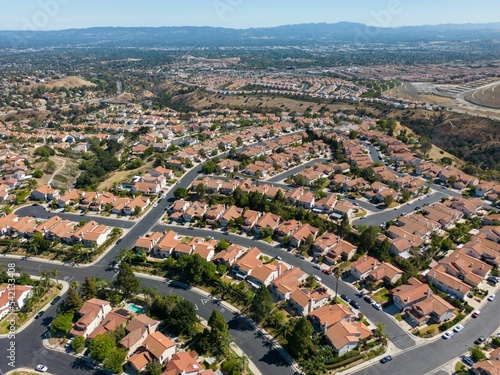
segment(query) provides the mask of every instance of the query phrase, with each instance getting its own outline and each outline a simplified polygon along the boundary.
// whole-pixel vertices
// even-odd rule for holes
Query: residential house
[[[372,334],[371,330],[361,321],[354,322],[341,320],[333,325],[324,333],[327,340],[332,346],[337,355],[341,356],[350,351],[355,349],[359,343],[360,340],[370,337]]]
[[[318,331],[323,333],[329,329],[333,325],[341,321],[356,321],[356,315],[352,312],[350,308],[345,305],[341,304],[334,304],[332,305],[326,305],[319,308],[313,311],[309,315],[310,319],[314,328]]]
[[[471,286],[463,282],[457,278],[453,276],[446,273],[444,266],[438,265],[430,270],[427,275],[427,279],[438,289],[444,292],[452,295],[460,299],[464,299],[467,294],[471,289]]]
[[[381,283],[390,284],[394,284],[401,279],[403,275],[403,271],[391,264],[386,262],[381,262],[376,268],[368,273],[366,279],[371,281],[377,284]]]
[[[177,238],[177,234],[174,230],[170,230],[155,244],[153,246],[153,253],[154,255],[162,258],[166,258],[172,255],[173,252],[180,242]]]
[[[28,285],[23,286],[21,285],[7,285],[9,286],[0,289],[0,320],[15,310],[20,309],[25,305],[26,300],[30,297],[32,293],[33,287]]]
[[[110,333],[121,327],[125,325],[129,318],[131,318],[131,313],[126,309],[120,308],[116,308],[109,312],[97,328],[92,331],[86,338],[92,339],[99,334],[103,334]]]
[[[362,255],[359,259],[352,263],[351,262],[351,267],[350,271],[352,276],[353,276],[358,280],[362,280],[367,277],[370,272],[377,268],[381,263],[372,257],[367,255]]]
[[[159,325],[159,321],[154,320],[150,318],[144,314],[140,314],[135,316],[130,320],[125,328],[126,336],[118,343],[128,351],[127,358],[133,353],[141,346],[148,335],[154,332],[156,332]]]
[[[32,199],[36,200],[40,200],[51,201],[55,199],[58,199],[60,195],[60,191],[57,189],[53,189],[49,186],[48,185],[44,185],[32,191],[31,194]]]
[[[156,331],[149,334],[146,338],[143,343],[143,347],[162,365],[170,360],[176,352],[176,344],[167,337],[160,332]]]
[[[340,261],[347,261],[352,259],[356,252],[357,247],[350,243],[344,240],[339,240],[333,247],[329,249],[325,255],[324,259],[324,263],[332,265]]]
[[[311,291],[305,288],[297,288],[291,293],[288,301],[290,306],[295,312],[298,315],[306,316],[307,315],[314,310],[323,306],[327,304],[331,297],[325,287],[319,287]]]
[[[243,256],[236,261],[233,265],[232,270],[236,277],[243,280],[247,278],[252,272],[256,268],[264,263],[260,260],[261,253],[259,249],[255,247],[253,247],[243,254]]]
[[[414,304],[410,308],[405,311],[405,320],[409,322],[413,327],[420,326],[424,324],[439,324],[452,319],[455,309],[452,305],[440,297],[429,292],[426,298]]]
[[[251,232],[258,221],[261,215],[261,213],[257,211],[251,210],[246,210],[243,215],[244,220],[242,226],[241,226],[243,231],[247,233]]]
[[[270,290],[273,295],[279,300],[288,300],[293,292],[302,285],[306,275],[299,267],[293,268],[283,273],[279,276],[272,280],[270,284]]]
[[[268,212],[263,215],[257,222],[254,227],[254,231],[257,235],[258,234],[260,233],[262,229],[267,227],[270,228],[274,231],[278,226],[280,222],[281,218],[279,215],[271,214],[273,213]]]
[[[408,279],[407,283],[392,289],[391,293],[393,297],[394,304],[401,310],[404,310],[423,300],[432,295],[432,292],[429,286],[412,277]]]
[[[299,247],[299,246],[304,243],[309,239],[307,238],[312,238],[312,242],[315,239],[318,233],[319,229],[312,226],[308,224],[304,224],[306,225],[303,225],[290,236],[290,245],[295,247]]]
[[[98,327],[110,311],[112,310],[110,302],[102,300],[96,298],[92,298],[85,302],[79,311],[80,318],[73,326],[72,330],[70,332],[71,335],[76,336],[82,336],[86,338]]]
[[[219,219],[219,224],[223,227],[227,227],[229,222],[231,221],[233,222],[237,219],[241,217],[243,213],[243,209],[233,205],[229,207],[228,207]]]

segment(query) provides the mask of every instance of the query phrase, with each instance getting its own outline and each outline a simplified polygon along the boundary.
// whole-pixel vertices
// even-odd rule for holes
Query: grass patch
[[[389,293],[386,288],[383,288],[380,290],[372,296],[372,299],[381,304],[386,303],[389,299],[390,294]]]
[[[434,324],[421,329],[421,330],[417,331],[420,332],[420,337],[427,338],[432,337],[439,333],[440,333],[439,326],[439,324]]]
[[[465,365],[460,362],[457,362],[455,365],[455,372],[461,371],[462,369],[466,369]]]
[[[399,313],[395,315],[394,318],[398,321],[400,322],[403,321],[403,318],[401,313]]]

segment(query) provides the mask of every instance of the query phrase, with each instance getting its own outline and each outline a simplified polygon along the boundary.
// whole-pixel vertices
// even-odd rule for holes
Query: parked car
[[[313,267],[314,268],[320,270],[321,268],[322,267],[318,264],[314,264]]]
[[[472,318],[476,318],[480,315],[480,311],[477,310],[472,313]]]
[[[453,330],[453,331],[458,333],[459,332],[462,330],[463,330],[464,326],[460,324],[456,326]]]
[[[474,344],[478,345],[484,343],[482,342],[486,341],[486,338],[483,336],[481,336],[475,340],[474,343]]]
[[[276,256],[275,259],[278,260],[282,260],[281,256]]]
[[[381,310],[382,308],[382,306],[378,303],[374,302],[373,304],[372,302],[372,306],[377,310]]]
[[[352,300],[348,303],[354,308],[359,309],[360,307],[359,303],[357,302],[358,301]]]
[[[51,305],[55,305],[61,298],[61,296],[57,296],[51,301]]]
[[[43,372],[47,372],[48,369],[47,366],[40,364],[38,365],[34,368],[38,371]]]
[[[65,346],[66,348],[70,347],[73,341],[73,338],[71,338],[66,342]]]
[[[476,363],[475,362],[471,357],[467,356],[463,356],[462,359],[463,362],[469,366],[472,366]]]
[[[500,281],[500,279],[497,277],[493,276],[489,276],[487,279],[487,281],[495,285]]]
[[[351,302],[351,300],[346,294],[342,294],[340,295],[341,299],[342,299],[347,302],[349,302],[347,303]]]
[[[44,313],[43,309],[42,311],[40,311],[35,315],[34,319],[39,319]]]
[[[453,336],[453,332],[452,331],[449,331],[445,332],[442,336],[443,339],[449,339]]]
[[[332,271],[328,269],[323,269],[322,272],[327,275],[331,275],[332,273]]]
[[[495,297],[495,294],[490,294],[492,295],[489,295],[487,299],[489,300],[487,301],[493,301]]]
[[[363,298],[365,302],[372,304],[375,302],[368,296],[366,296]]]
[[[392,356],[389,355],[384,357],[380,360],[380,364],[381,363],[383,364],[388,362],[392,360],[393,359]]]

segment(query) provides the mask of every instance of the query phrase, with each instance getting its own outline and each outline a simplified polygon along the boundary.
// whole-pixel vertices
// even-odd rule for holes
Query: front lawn
[[[377,303],[382,304],[386,303],[389,299],[390,294],[389,293],[386,288],[382,288],[376,293],[372,296],[372,299],[376,301]]]

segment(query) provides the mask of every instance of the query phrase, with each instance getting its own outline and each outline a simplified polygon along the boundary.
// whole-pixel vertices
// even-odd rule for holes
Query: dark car
[[[383,364],[388,362],[392,360],[393,359],[392,356],[389,355],[384,357],[380,360],[380,364],[381,363]]]
[[[500,281],[500,279],[497,277],[493,276],[489,276],[487,279],[487,281],[495,285]]]
[[[374,301],[368,296],[366,296],[363,298],[365,302],[372,304]]]
[[[462,359],[463,362],[469,366],[473,366],[475,363],[475,362],[472,358],[467,356],[463,356]]]
[[[51,301],[51,305],[55,305],[61,298],[61,296],[57,296]]]
[[[341,295],[340,297],[345,301],[349,303],[351,300],[346,294],[341,294]]]
[[[357,309],[361,308],[360,307],[359,303],[357,301],[353,300],[351,300],[349,304],[353,307]]]
[[[481,336],[475,340],[474,343],[474,344],[478,345],[483,343],[486,339],[484,336]]]
[[[38,312],[35,316],[34,319],[39,319],[44,313],[43,309],[42,311]]]

